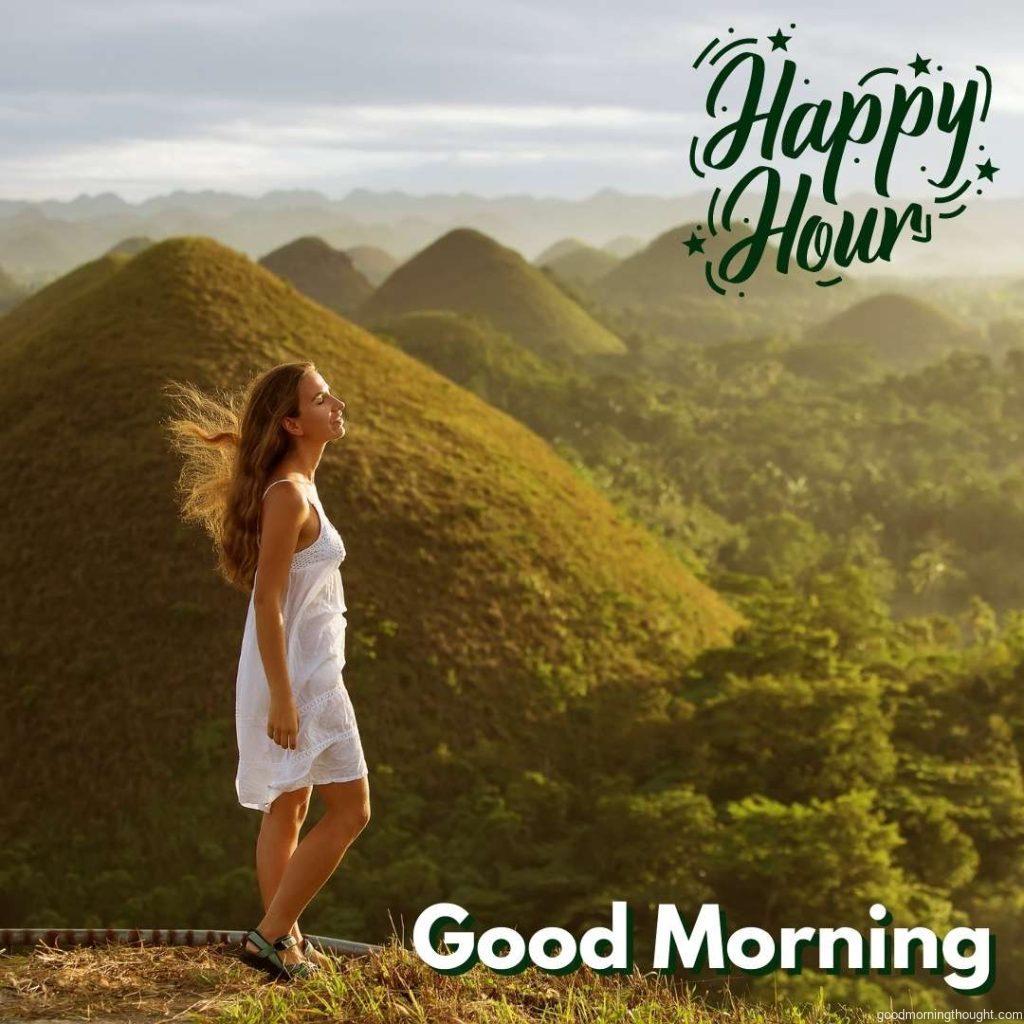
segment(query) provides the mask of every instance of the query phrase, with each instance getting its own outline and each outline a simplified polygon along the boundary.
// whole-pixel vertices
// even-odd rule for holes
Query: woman
[[[164,389],[180,402],[181,415],[166,422],[174,448],[185,457],[179,483],[183,518],[200,521],[215,540],[222,577],[251,594],[236,677],[236,728],[239,756],[235,788],[240,804],[263,812],[256,850],[257,873],[265,912],[261,921],[246,937],[242,959],[281,978],[308,976],[318,968],[297,924],[300,913],[328,879],[370,818],[368,773],[353,708],[342,678],[346,618],[340,566],[346,554],[342,539],[325,514],[313,479],[327,443],[345,435],[342,400],[334,395],[311,362],[281,364],[256,377],[240,396],[215,401],[189,384],[169,383]],[[327,805],[325,815],[298,843],[314,785]]]

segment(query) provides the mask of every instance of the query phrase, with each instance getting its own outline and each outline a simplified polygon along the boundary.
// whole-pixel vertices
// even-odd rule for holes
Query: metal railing
[[[33,946],[39,943],[60,946],[92,946],[110,943],[132,945],[136,944],[170,946],[242,945],[248,930],[153,929],[74,929],[10,928],[0,930],[0,947],[9,948]],[[314,947],[334,952],[363,954],[382,950],[382,946],[323,936],[304,934]]]

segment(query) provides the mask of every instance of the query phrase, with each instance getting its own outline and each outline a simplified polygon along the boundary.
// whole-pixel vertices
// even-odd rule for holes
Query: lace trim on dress
[[[344,730],[323,739],[313,746],[304,751],[304,762],[312,759],[325,748],[338,741],[347,738],[357,731],[358,726],[354,725]]]
[[[332,700],[344,696],[346,692],[343,686],[338,686],[331,690],[324,692],[311,700],[297,706],[297,711],[300,715],[318,710]]]
[[[316,509],[319,522],[319,534],[310,545],[293,554],[290,571],[308,568],[320,561],[325,561],[332,557],[343,561],[347,553],[339,533],[329,524],[317,492],[314,486],[308,493],[308,499]],[[278,483],[287,482],[298,483],[287,478],[282,478],[273,482],[264,492],[264,499],[271,486]],[[327,540],[332,542],[327,553],[321,557],[319,550]]]
[[[349,695],[343,684],[316,696],[317,697],[296,706],[296,711],[300,716],[319,710],[333,700],[342,699]],[[266,720],[266,714],[255,715],[240,713],[235,716],[242,721],[265,724]]]
[[[290,568],[291,571],[309,567],[319,561],[324,560],[319,554],[317,550],[328,539],[326,535],[326,529],[322,527],[320,536],[310,545],[302,549],[294,554]]]

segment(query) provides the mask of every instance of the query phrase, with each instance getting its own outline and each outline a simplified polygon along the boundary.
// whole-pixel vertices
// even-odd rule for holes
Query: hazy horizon
[[[293,187],[268,188],[254,194],[232,188],[175,188],[156,192],[134,199],[128,199],[114,189],[78,193],[70,197],[45,196],[34,198],[0,195],[0,202],[34,204],[58,203],[69,204],[78,201],[114,197],[129,206],[137,207],[157,199],[165,199],[175,195],[223,195],[257,202],[273,196],[296,194],[316,194],[330,203],[343,202],[358,193],[378,195],[401,195],[416,199],[451,198],[472,198],[490,200],[531,199],[564,202],[587,202],[603,194],[612,193],[635,199],[659,199],[690,198],[704,194],[695,188],[670,192],[638,191],[607,185],[580,196],[567,196],[529,191],[507,191],[490,193],[472,189],[418,191],[406,188],[375,188],[365,185],[353,185],[340,194],[331,195],[320,189]],[[1024,200],[1024,190],[1018,193],[973,197],[971,206]],[[839,199],[863,198],[873,200],[874,205],[882,206],[886,200],[861,188],[836,192]],[[906,202],[918,197],[923,200],[930,198],[920,193],[894,193],[889,200]]]

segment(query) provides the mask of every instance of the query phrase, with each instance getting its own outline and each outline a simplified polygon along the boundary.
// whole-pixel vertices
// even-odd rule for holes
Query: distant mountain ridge
[[[706,218],[708,194],[700,190],[675,196],[650,196],[605,189],[580,199],[525,195],[487,197],[470,193],[421,195],[356,188],[336,200],[310,189],[278,189],[255,198],[217,190],[175,191],[132,204],[109,192],[62,201],[0,200],[0,263],[18,278],[55,276],[99,255],[128,235],[142,235],[157,239],[188,233],[208,235],[255,258],[304,235],[318,235],[339,250],[361,245],[380,247],[401,262],[455,226],[473,226],[533,260],[557,240],[572,237],[622,258],[679,222]],[[929,245],[900,244],[892,265],[861,266],[858,274],[1024,273],[1024,255],[1015,240],[1024,229],[1024,198],[986,199],[973,203],[969,213],[943,225]],[[844,206],[857,212],[880,201],[862,194],[844,198]],[[819,212],[834,222],[838,210],[826,207]]]

